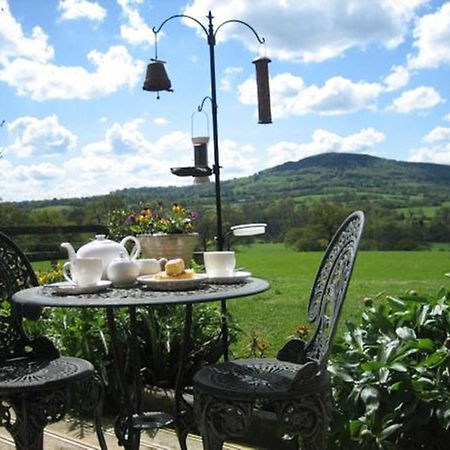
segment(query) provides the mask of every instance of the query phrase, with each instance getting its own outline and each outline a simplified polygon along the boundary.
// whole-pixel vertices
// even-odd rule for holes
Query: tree
[[[115,194],[111,194],[106,196],[98,197],[91,201],[86,208],[84,219],[84,224],[106,224],[107,220],[108,214],[115,210],[128,209],[128,205],[126,201],[121,197]]]
[[[27,224],[28,220],[28,215],[23,209],[16,206],[10,203],[0,203],[0,226],[22,226]]]

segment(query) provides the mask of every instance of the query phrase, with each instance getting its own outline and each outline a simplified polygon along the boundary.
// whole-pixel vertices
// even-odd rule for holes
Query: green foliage
[[[333,443],[336,448],[349,449],[445,449],[450,435],[450,291],[441,289],[436,296],[421,296],[415,290],[398,297],[388,296],[385,302],[365,298],[366,309],[359,327],[348,321],[344,342],[336,347],[330,367],[332,374],[337,411],[333,425]]]
[[[307,215],[305,225],[302,227],[293,228],[286,233],[285,242],[297,250],[304,251],[314,251],[324,249],[333,236],[336,231],[343,220],[347,216],[350,211],[346,208],[339,205],[327,202],[315,203],[306,209]]]

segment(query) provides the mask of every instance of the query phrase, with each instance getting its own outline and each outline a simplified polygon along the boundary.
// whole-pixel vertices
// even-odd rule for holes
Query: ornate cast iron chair
[[[308,306],[308,321],[316,324],[310,340],[306,343],[299,339],[290,340],[279,352],[276,359],[253,359],[230,361],[203,367],[194,377],[195,396],[194,407],[205,450],[220,450],[227,438],[241,437],[247,431],[254,408],[264,408],[276,413],[279,426],[285,439],[293,439],[294,446],[298,448],[298,436],[302,437],[304,449],[325,449],[331,409],[331,390],[327,364],[329,352],[349,282],[364,224],[364,214],[358,211],[353,213],[344,221],[327,247],[314,283]]]
[[[29,338],[23,329],[22,320],[24,313],[31,313],[36,319],[36,310],[23,311],[11,303],[0,315],[0,415],[1,425],[5,426],[13,437],[17,450],[43,450],[43,431],[47,424],[61,420],[66,412],[68,396],[66,391],[69,385],[75,382],[84,381],[82,386],[86,391],[85,401],[90,404],[85,406],[94,411],[97,435],[102,449],[106,449],[100,421],[100,408],[102,392],[102,385],[95,373],[91,363],[82,359],[70,357],[61,357],[51,341],[44,337]],[[0,302],[9,300],[16,291],[38,285],[36,276],[27,258],[14,242],[0,231]]]

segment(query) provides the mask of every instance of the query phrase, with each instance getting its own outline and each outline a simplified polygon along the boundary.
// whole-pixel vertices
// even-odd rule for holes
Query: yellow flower
[[[140,225],[144,225],[144,224],[148,223],[149,220],[148,217],[143,215],[138,215],[140,216],[137,216],[136,220]]]
[[[174,203],[172,206],[172,211],[175,213],[179,214],[181,213],[183,209],[178,204]]]

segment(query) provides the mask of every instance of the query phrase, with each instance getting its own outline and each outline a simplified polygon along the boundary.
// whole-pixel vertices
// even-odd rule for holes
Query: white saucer
[[[59,294],[70,295],[84,294],[95,293],[105,289],[112,285],[111,281],[107,280],[101,280],[95,285],[82,287],[69,282],[65,282],[53,283],[46,286],[54,289],[54,292]]]
[[[148,286],[152,289],[157,290],[167,291],[188,290],[197,288],[203,281],[207,280],[206,275],[202,274],[195,274],[194,278],[182,279],[154,279],[155,275],[145,275],[137,277],[137,281],[143,284]]]
[[[231,284],[238,283],[244,281],[251,276],[251,272],[241,271],[235,271],[231,276],[209,277],[208,276],[207,283],[222,284]]]

